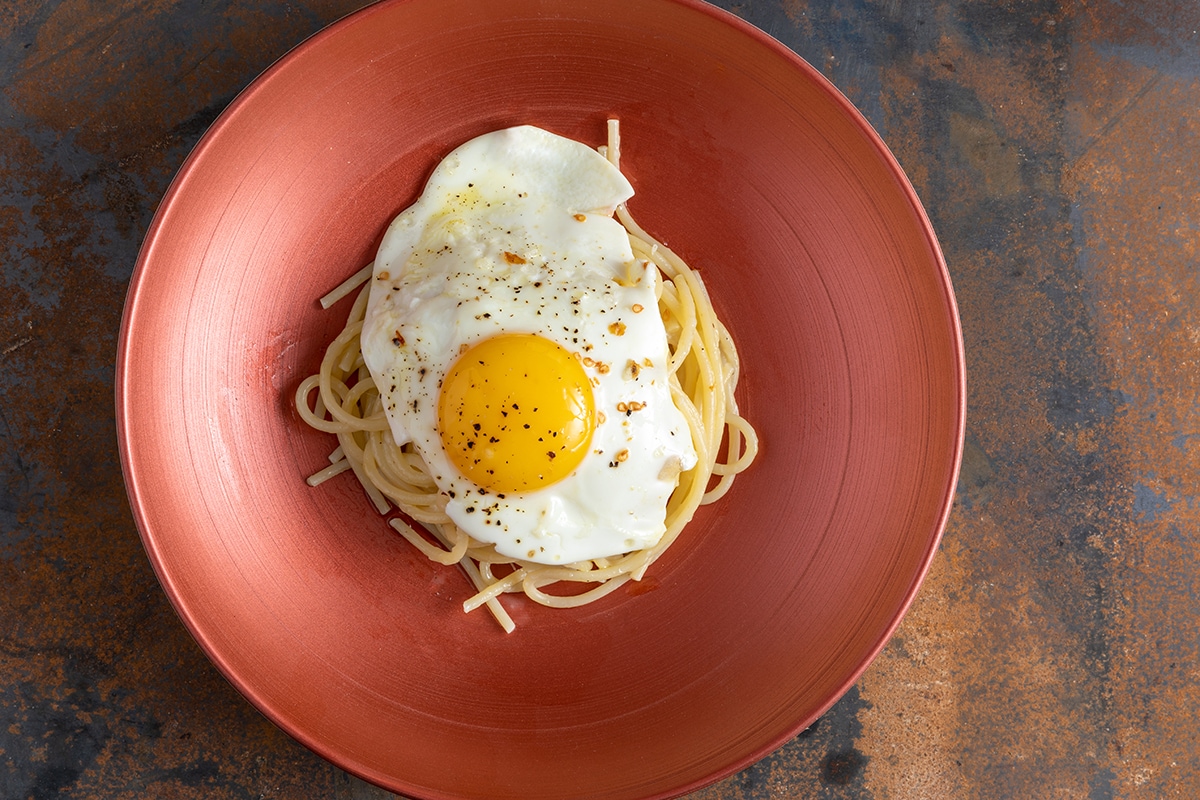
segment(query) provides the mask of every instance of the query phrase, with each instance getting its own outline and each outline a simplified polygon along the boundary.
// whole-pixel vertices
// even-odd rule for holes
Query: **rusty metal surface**
[[[817,724],[756,766],[693,795],[698,800],[789,798],[1147,798],[1200,796],[1200,506],[1195,489],[1200,471],[1200,277],[1200,9],[1190,0],[1077,2],[749,0],[720,4],[776,36],[824,72],[871,119],[907,170],[939,233],[959,297],[970,382],[968,440],[958,498],[930,577],[894,639],[853,689]],[[113,431],[113,359],[124,294],[140,241],[170,178],[209,123],[254,76],[302,38],[357,7],[355,0],[115,2],[13,0],[0,6],[0,364],[0,779],[0,797],[379,798],[390,796],[325,763],[277,730],[225,683],[180,625],[148,565],[126,503]]]

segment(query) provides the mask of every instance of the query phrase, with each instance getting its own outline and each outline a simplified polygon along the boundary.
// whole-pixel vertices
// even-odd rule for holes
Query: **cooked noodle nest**
[[[505,593],[520,592],[541,605],[559,608],[579,606],[602,598],[631,580],[640,580],[653,562],[674,543],[700,505],[717,501],[728,491],[735,477],[750,465],[759,447],[755,430],[738,412],[734,394],[740,373],[735,344],[716,314],[700,274],[669,249],[642,230],[622,204],[615,214],[627,231],[635,259],[653,263],[659,271],[658,306],[667,334],[670,353],[669,375],[672,398],[687,422],[697,457],[696,466],[678,475],[678,484],[667,503],[664,534],[654,546],[613,557],[563,565],[547,565],[499,555],[491,545],[475,540],[451,521],[445,512],[446,498],[441,495],[422,456],[409,444],[397,447],[385,416],[382,400],[362,357],[359,337],[363,326],[373,265],[367,265],[320,300],[325,309],[358,289],[345,326],[326,349],[319,371],[300,383],[295,396],[298,413],[311,428],[337,435],[338,445],[329,457],[330,465],[308,477],[312,487],[351,470],[381,516],[395,509],[422,528],[424,534],[396,515],[389,524],[427,558],[444,565],[460,564],[477,590],[464,604],[465,612],[486,606],[506,632],[516,627],[498,599]],[[619,168],[619,129],[610,120],[608,145],[601,151]],[[565,593],[544,591],[555,584],[576,584],[576,589]]]

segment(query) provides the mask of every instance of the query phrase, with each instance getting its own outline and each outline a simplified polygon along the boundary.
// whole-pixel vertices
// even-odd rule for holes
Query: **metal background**
[[[1200,476],[1200,286],[1200,8],[1192,0],[1053,2],[846,0],[718,2],[781,40],[827,75],[868,117],[908,172],[939,234],[957,291],[966,342],[969,389],[967,444],[958,498],[930,576],[896,636],[849,694],[810,729],[754,767],[691,796],[695,800],[802,798],[1147,798],[1200,796],[1200,538],[1197,481]],[[361,5],[353,0],[133,2],[8,0],[0,4],[0,701],[0,798],[391,798],[312,755],[264,719],[221,678],[180,624],[149,567],[128,509],[115,441],[112,367],[126,285],[155,206],[191,146],[239,90],[298,41]]]

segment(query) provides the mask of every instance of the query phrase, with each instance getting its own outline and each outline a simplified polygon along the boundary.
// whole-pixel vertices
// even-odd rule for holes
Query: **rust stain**
[[[1200,785],[1200,761],[1192,732],[1200,715],[1200,646],[1194,633],[1196,600],[1200,595],[1200,510],[1196,496],[1200,462],[1200,440],[1193,437],[1200,383],[1197,367],[1197,299],[1200,283],[1194,266],[1200,237],[1193,222],[1200,193],[1200,161],[1195,142],[1200,123],[1200,70],[1164,32],[1195,24],[1196,10],[1170,5],[1126,16],[1119,37],[1103,13],[1112,7],[1102,3],[1083,19],[1090,45],[1077,50],[1079,100],[1071,106],[1079,141],[1066,181],[1078,206],[1078,236],[1086,244],[1085,273],[1101,348],[1112,371],[1112,385],[1123,401],[1111,433],[1124,462],[1119,484],[1125,523],[1106,532],[1102,543],[1116,554],[1113,591],[1121,598],[1111,675],[1116,686],[1110,711],[1114,734],[1108,753],[1117,797],[1190,797]]]
[[[925,586],[896,636],[861,680],[862,693],[873,703],[863,714],[863,747],[869,758],[868,783],[878,797],[970,797],[955,734],[961,706],[971,703],[973,698],[963,695],[964,683],[959,655],[978,637],[986,607],[964,595],[961,588],[969,577],[964,568],[969,557],[952,530],[932,567]]]
[[[783,0],[782,5],[783,12],[790,23],[798,28],[807,36],[813,36],[813,22],[809,15],[810,7],[809,0]]]
[[[998,197],[1018,194],[1024,187],[1020,174],[1019,155],[1015,146],[1003,138],[995,128],[986,120],[960,113],[951,113],[948,118],[950,143],[955,150],[982,180],[985,193],[989,196]]]

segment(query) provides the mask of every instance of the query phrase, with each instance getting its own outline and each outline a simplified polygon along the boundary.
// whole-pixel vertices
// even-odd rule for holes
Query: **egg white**
[[[690,469],[697,460],[686,421],[671,399],[666,367],[669,357],[666,332],[656,306],[656,268],[634,260],[625,229],[611,215],[634,191],[618,170],[588,146],[527,125],[483,135],[454,150],[435,169],[418,201],[393,220],[378,251],[361,340],[364,358],[382,396],[396,444],[412,442],[428,464],[441,492],[448,498],[446,513],[460,528],[507,556],[547,564],[575,562],[616,555],[654,545],[665,531],[665,508],[680,469]],[[588,455],[571,475],[542,489],[501,496],[472,484],[450,461],[438,431],[437,399],[441,380],[464,347],[503,333],[535,333],[586,359],[599,419]]]

